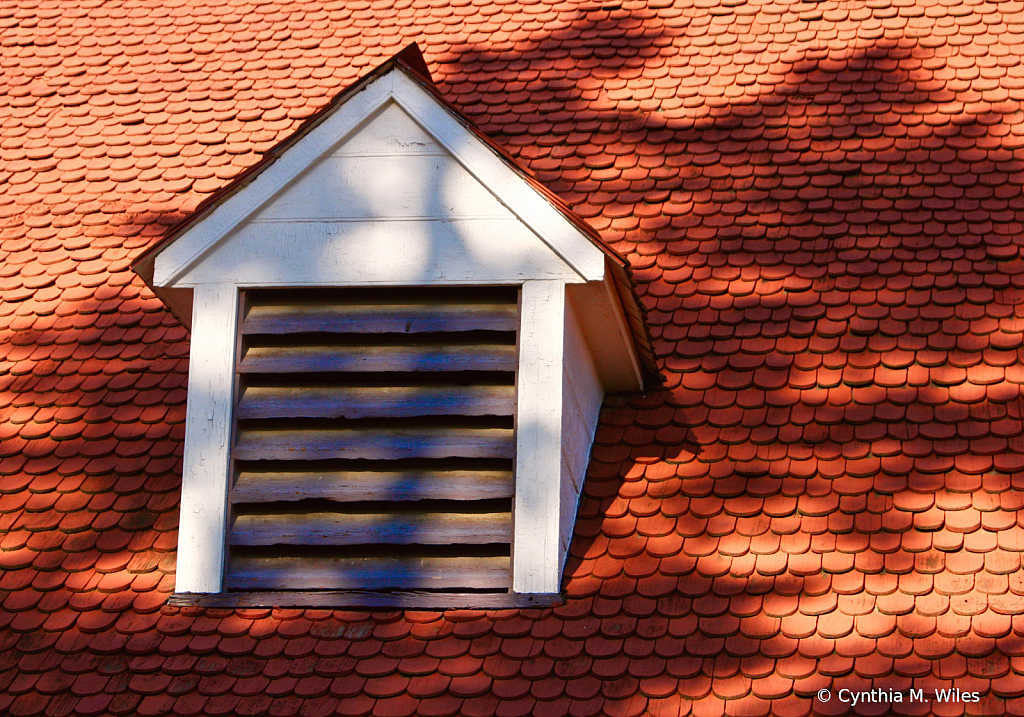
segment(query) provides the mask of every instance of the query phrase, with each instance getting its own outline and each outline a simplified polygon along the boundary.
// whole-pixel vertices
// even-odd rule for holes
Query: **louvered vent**
[[[507,592],[510,588],[516,355],[518,289],[510,287],[485,289],[343,290],[260,290],[244,292],[236,396],[234,462],[226,584],[229,590],[411,590]]]

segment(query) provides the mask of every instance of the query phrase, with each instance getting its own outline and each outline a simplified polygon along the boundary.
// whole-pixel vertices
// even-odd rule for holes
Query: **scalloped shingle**
[[[813,699],[819,688],[980,691],[980,704],[892,704],[901,714],[1022,712],[1024,443],[1024,313],[1024,154],[1024,4],[886,0],[763,3],[740,0],[617,2],[236,2],[25,2],[0,4],[0,710],[13,715],[520,715],[842,715],[847,705]],[[361,613],[341,611],[171,609],[163,604],[172,589],[188,350],[188,335],[129,270],[130,261],[351,82],[413,40],[422,48],[441,93],[630,259],[666,380],[665,390],[607,401],[567,566],[566,605],[550,610]]]

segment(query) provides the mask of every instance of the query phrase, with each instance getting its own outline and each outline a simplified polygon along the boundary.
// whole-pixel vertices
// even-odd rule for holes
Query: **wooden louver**
[[[484,289],[334,290],[255,290],[244,293],[236,387],[234,462],[226,583],[227,590],[410,590],[506,592],[510,589],[516,354],[519,297],[514,286]]]

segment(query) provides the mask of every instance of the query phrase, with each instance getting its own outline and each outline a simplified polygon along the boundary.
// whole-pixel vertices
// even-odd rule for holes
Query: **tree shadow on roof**
[[[1006,586],[1002,557],[1012,566],[1019,532],[998,502],[1012,497],[1024,431],[1018,352],[1022,344],[1016,216],[1024,175],[1013,151],[1016,106],[967,106],[920,65],[928,49],[882,42],[842,60],[799,63],[772,90],[712,107],[695,117],[616,109],[576,91],[572,101],[589,104],[588,125],[578,145],[559,151],[586,170],[537,158],[540,173],[566,193],[634,264],[671,389],[606,413],[580,510],[581,520],[566,573],[569,593],[585,600],[616,600],[637,593],[659,601],[688,595],[701,621],[683,651],[717,662],[767,655],[779,640],[834,661],[820,687],[862,685],[899,689],[929,684],[945,655],[1000,661],[1014,649],[1008,626],[959,630],[954,624],[978,613],[993,624],[1024,606]],[[810,632],[774,624],[766,611],[698,610],[697,598],[731,601],[736,595],[798,595],[800,605],[828,592],[844,603],[820,614],[809,607]],[[946,622],[920,631],[905,616],[882,626],[879,614],[927,616],[927,608],[914,609],[918,594],[934,596]],[[858,640],[888,656],[893,667],[857,674],[852,658]],[[671,431],[695,447],[673,457],[648,455]],[[598,149],[607,156],[592,162],[597,123],[630,127]],[[924,662],[891,644],[919,645]],[[847,602],[853,594],[871,603],[866,611]],[[909,607],[885,602],[891,594],[909,600]],[[726,669],[718,698],[730,696]],[[624,436],[619,423],[647,437]],[[537,142],[557,147],[553,132]],[[888,574],[893,586],[870,582]],[[591,199],[606,188],[604,205]],[[928,585],[904,584],[915,575]],[[748,698],[770,699],[753,688]]]

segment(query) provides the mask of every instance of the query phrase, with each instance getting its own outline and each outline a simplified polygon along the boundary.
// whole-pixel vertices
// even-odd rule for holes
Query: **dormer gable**
[[[369,118],[309,166],[300,165],[289,154],[266,174],[280,168],[285,185],[262,206],[229,227],[197,226],[181,238],[182,245],[170,247],[155,260],[154,280],[173,289],[226,281],[242,286],[337,286],[362,286],[476,283],[553,279],[576,284],[602,276],[605,257],[576,227],[548,207],[547,241],[514,213],[445,146],[418,125],[407,109],[392,97],[373,104]],[[379,79],[411,94],[417,88],[406,76]],[[517,198],[527,216],[539,213],[528,205],[535,196]],[[499,160],[493,166],[503,175],[511,173]],[[461,128],[449,120],[443,130],[458,132]],[[264,183],[256,179],[251,189],[258,192]],[[412,99],[431,100],[421,90]]]
[[[523,171],[440,97],[414,45],[344,92],[255,168],[218,194],[168,239],[137,261],[136,269],[192,331],[177,587],[178,593],[277,592],[265,600],[281,605],[281,591],[334,590],[330,602],[353,602],[337,591],[370,590],[496,595],[557,593],[601,403],[606,392],[638,391],[655,372],[650,344],[626,264],[602,244],[594,231]],[[281,485],[303,485],[291,498]]]

